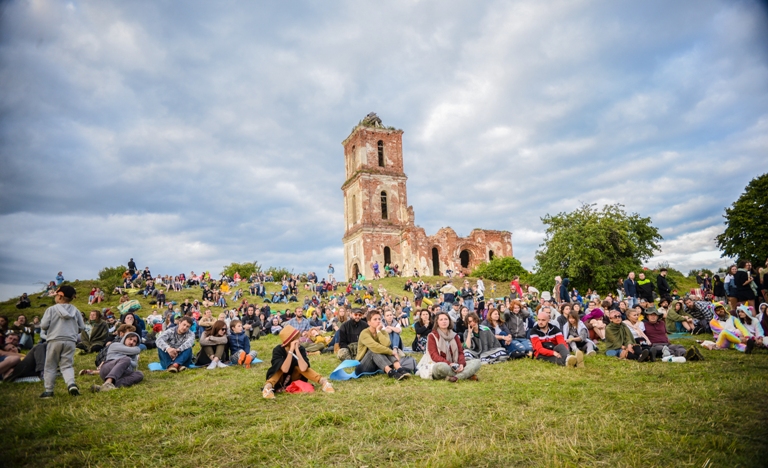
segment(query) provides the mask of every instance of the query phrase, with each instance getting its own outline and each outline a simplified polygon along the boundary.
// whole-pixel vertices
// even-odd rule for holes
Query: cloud
[[[417,222],[430,233],[448,224],[464,235],[476,227],[512,230],[515,253],[529,269],[543,237],[542,215],[575,209],[582,203],[623,203],[629,211],[651,217],[666,238],[658,258],[713,267],[719,263],[709,232],[722,224],[721,214],[754,175],[765,171],[768,136],[768,59],[765,9],[757,2],[642,3],[540,2],[437,3],[404,1],[374,4],[346,1],[295,6],[191,2],[182,11],[170,4],[147,2],[59,2],[38,0],[6,2],[0,20],[0,219],[7,228],[0,235],[0,295],[51,277],[59,270],[76,277],[93,277],[101,267],[125,262],[130,256],[162,273],[207,269],[215,271],[231,261],[260,260],[297,269],[325,271],[327,263],[342,264],[343,202],[340,187],[345,178],[341,142],[362,116],[376,110],[386,124],[404,129],[405,172]]]

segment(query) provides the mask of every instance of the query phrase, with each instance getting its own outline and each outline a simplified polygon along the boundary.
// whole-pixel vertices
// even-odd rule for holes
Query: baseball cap
[[[76,295],[76,291],[74,287],[66,285],[62,285],[64,286],[59,286],[56,292],[62,292],[65,297],[69,299],[73,299]]]

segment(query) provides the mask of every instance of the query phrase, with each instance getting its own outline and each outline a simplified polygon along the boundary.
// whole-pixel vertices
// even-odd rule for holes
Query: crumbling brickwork
[[[420,275],[444,275],[448,269],[468,273],[477,265],[495,256],[513,256],[511,232],[475,229],[466,237],[461,239],[451,227],[441,228],[434,236],[427,236],[424,229],[415,225],[413,208],[407,204],[406,176],[403,169],[402,138],[403,131],[384,127],[374,114],[370,114],[342,143],[345,157],[346,180],[342,187],[344,195],[345,233],[343,237],[346,275],[354,278],[359,271],[368,278],[373,276],[372,264],[377,260],[382,270],[385,264],[398,265],[405,276],[412,276],[415,270]]]

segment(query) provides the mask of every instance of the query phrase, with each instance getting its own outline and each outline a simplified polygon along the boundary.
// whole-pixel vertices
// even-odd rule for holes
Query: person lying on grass
[[[583,352],[579,350],[573,355],[570,354],[568,347],[559,328],[550,322],[550,316],[547,312],[540,310],[537,316],[537,322],[531,330],[531,341],[534,351],[534,355],[536,359],[544,360],[561,366],[576,367],[584,368],[584,356]]]
[[[203,332],[199,340],[201,347],[196,359],[196,366],[208,365],[207,369],[210,370],[217,368],[224,368],[228,367],[223,361],[228,360],[228,353],[229,341],[227,335],[227,323],[223,320],[217,320],[211,327]]]
[[[192,348],[195,343],[195,336],[190,330],[194,320],[190,317],[185,316],[179,318],[175,327],[166,330],[157,337],[156,344],[158,350],[158,354],[162,367],[172,373],[186,370],[192,362]]]
[[[611,323],[606,326],[605,331],[605,335],[606,355],[617,357],[623,359],[637,360],[639,362],[644,362],[650,360],[650,351],[647,349],[643,350],[636,342],[629,328],[623,323],[620,311],[610,311],[609,318]]]
[[[230,363],[236,363],[239,365],[244,365],[246,369],[250,368],[253,359],[256,358],[257,354],[255,350],[251,350],[249,336],[243,329],[243,323],[239,320],[233,320],[230,324],[230,330],[231,332],[228,337],[230,353],[231,356]]]
[[[142,372],[137,370],[138,366],[138,360],[141,350],[139,346],[140,338],[138,334],[134,332],[130,332],[125,334],[120,342],[112,343],[108,348],[105,362],[100,366],[99,374],[104,383],[101,385],[93,385],[90,389],[94,392],[109,391],[118,388],[132,386],[142,381],[144,376]]]
[[[274,393],[284,391],[291,382],[298,380],[315,382],[320,385],[323,392],[334,393],[334,389],[329,381],[311,368],[305,349],[299,345],[298,339],[300,332],[288,324],[278,333],[281,343],[273,349],[271,365],[266,374],[267,380],[262,390],[262,396],[266,399],[275,399]]]
[[[96,369],[81,369],[77,375],[99,375],[99,371],[102,365],[106,360],[109,348],[113,342],[120,343],[126,334],[135,332],[136,328],[132,325],[122,324],[117,329],[113,340],[106,343],[105,347],[98,354],[95,359],[95,363]]]
[[[433,331],[429,334],[427,342],[427,351],[434,364],[432,368],[432,379],[437,380],[446,380],[450,382],[467,379],[478,380],[477,375],[482,363],[480,359],[465,360],[461,342],[458,336],[453,330],[453,326],[449,314],[440,311],[436,317]]]
[[[75,346],[81,350],[80,354],[84,354],[98,352],[103,348],[108,340],[109,335],[108,326],[102,319],[100,310],[92,310],[89,314],[89,319],[85,324],[85,328],[80,335],[80,342]]]
[[[751,338],[755,340],[755,345],[758,349],[767,347],[767,341],[765,338],[764,331],[760,322],[754,315],[753,311],[750,306],[742,305],[738,307],[736,312],[739,320],[747,331],[749,332]]]
[[[399,380],[410,378],[410,372],[400,366],[400,356],[396,350],[391,349],[389,335],[384,329],[382,321],[382,313],[380,309],[373,309],[368,312],[367,319],[367,327],[360,334],[357,349],[356,359],[360,362],[355,370],[357,374],[371,373],[381,369],[390,377]]]

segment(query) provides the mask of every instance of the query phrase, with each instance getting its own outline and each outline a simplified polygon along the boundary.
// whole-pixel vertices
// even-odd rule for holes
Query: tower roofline
[[[376,133],[391,134],[396,133],[403,134],[404,132],[403,130],[392,127],[374,127],[365,125],[361,123],[354,127],[348,137],[343,140],[341,144],[346,147],[347,142],[359,131],[363,130],[373,132],[371,133]]]

